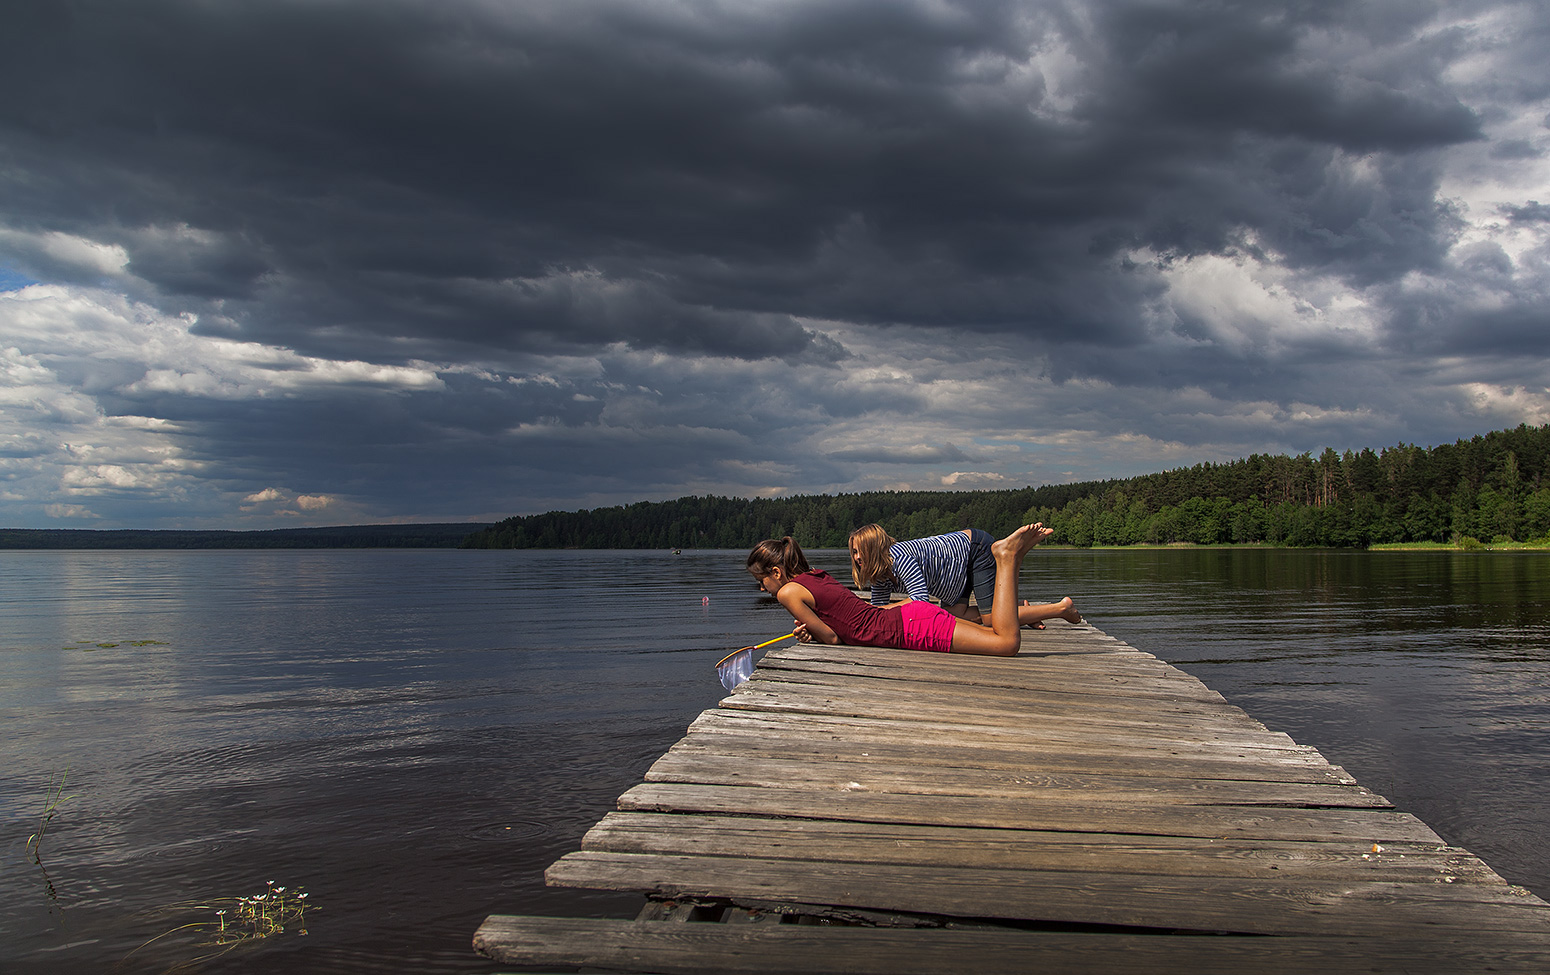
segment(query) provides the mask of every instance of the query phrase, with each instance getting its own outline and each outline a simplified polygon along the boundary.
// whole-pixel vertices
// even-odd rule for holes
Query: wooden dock
[[[1355,781],[1315,751],[1261,725],[1191,676],[1090,626],[1051,621],[1043,631],[1025,631],[1022,654],[1010,659],[807,645],[770,652],[749,681],[700,718],[603,820],[545,874],[550,885],[643,892],[647,900],[640,918],[625,920],[490,916],[473,939],[479,953],[512,965],[671,973],[1189,973],[1550,972],[1550,906]]]

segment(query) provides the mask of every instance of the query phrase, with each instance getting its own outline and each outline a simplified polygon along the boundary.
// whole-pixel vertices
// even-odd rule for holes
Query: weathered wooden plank
[[[550,867],[545,878],[553,885],[643,891],[662,898],[719,897],[738,903],[778,904],[795,901],[885,911],[963,918],[1095,924],[1211,932],[1367,936],[1447,929],[1483,932],[1545,932],[1550,924],[1550,904],[1492,886],[1430,883],[1281,881],[1025,870],[976,870],[883,864],[832,863],[816,873],[805,863],[764,858],[618,854],[582,851],[565,856]]]
[[[833,792],[861,792],[924,796],[958,796],[1062,802],[1077,799],[1086,805],[1134,802],[1201,805],[1393,808],[1390,802],[1359,786],[1266,782],[1197,778],[1167,778],[1121,774],[1040,773],[1028,768],[1017,772],[933,767],[908,761],[895,764],[861,761],[822,761],[742,754],[685,753],[670,750],[647,771],[645,781],[747,786]]]
[[[918,797],[839,790],[823,793],[788,789],[647,782],[628,790],[617,802],[622,811],[683,812],[789,817],[854,822],[873,822],[1154,835],[1323,840],[1343,839],[1370,844],[1391,842],[1442,843],[1441,838],[1412,815],[1394,811],[1367,809],[1306,809],[1130,803],[1109,805],[951,796]]]
[[[473,937],[476,951],[506,965],[567,966],[668,973],[719,972],[738,975],[826,972],[841,975],[1016,975],[1046,971],[1077,975],[1222,975],[1304,973],[1327,975],[1452,975],[1477,971],[1536,972],[1550,970],[1550,937],[1522,936],[1493,941],[1459,938],[1400,939],[1293,937],[1156,937],[1144,935],[1042,932],[983,927],[897,930],[767,923],[732,925],[519,917],[493,914]]]
[[[1056,870],[1075,872],[1155,874],[1182,877],[1234,877],[1272,880],[1301,879],[1506,884],[1496,873],[1466,849],[1431,844],[1389,843],[1376,852],[1370,844],[1342,841],[1227,840],[1201,837],[1133,836],[1002,829],[755,818],[751,817],[613,812],[588,831],[581,845],[585,851],[792,859],[819,862],[885,863],[937,867]]]
[[[1104,667],[1094,660],[1078,667],[1067,660],[1027,661],[1019,657],[1001,669],[943,668],[944,661],[928,659],[908,665],[880,666],[855,662],[778,659],[760,661],[759,670],[762,676],[796,678],[803,675],[890,680],[927,681],[944,687],[1028,690],[1121,688],[1138,695],[1174,696],[1222,702],[1220,696],[1192,676],[1156,661],[1144,667]]]
[[[975,655],[944,655],[920,652],[809,643],[790,645],[768,651],[761,661],[776,664],[798,665],[804,662],[817,666],[831,663],[864,667],[882,672],[919,666],[934,667],[942,671],[944,680],[959,680],[976,674],[999,675],[1007,673],[1007,668]],[[1119,674],[1130,671],[1159,673],[1168,672],[1183,677],[1188,677],[1157,657],[1111,638],[1104,642],[1067,637],[1064,633],[1057,639],[1036,637],[1024,630],[1023,646],[1016,658],[1014,672],[1047,671],[1056,666],[1077,672],[1107,669]]]
[[[891,709],[884,703],[846,700],[839,696],[815,697],[759,693],[725,700],[719,710],[754,712],[765,715],[781,715],[811,720],[814,727],[842,725],[846,730],[879,727],[888,722],[923,741],[935,738],[976,742],[1007,740],[1111,744],[1141,749],[1160,748],[1210,752],[1233,751],[1246,754],[1263,750],[1307,752],[1282,734],[1249,727],[1235,727],[1203,721],[1196,723],[1180,718],[1149,720],[1143,715],[1055,715],[1038,712],[987,714],[952,708],[937,708],[914,702],[896,702]]]
[[[690,726],[691,734],[704,730],[746,730],[773,738],[803,740],[846,740],[862,743],[881,741],[990,745],[1001,747],[1065,748],[1075,753],[1135,753],[1144,761],[1148,756],[1201,757],[1229,761],[1329,764],[1316,750],[1284,738],[1246,741],[1239,735],[1228,741],[1161,729],[1110,729],[1079,722],[1060,721],[1042,722],[1032,716],[1011,726],[968,725],[947,721],[910,720],[896,716],[829,715],[799,712],[742,710],[722,707],[704,712]]]
[[[1228,779],[1242,781],[1298,782],[1355,786],[1354,778],[1324,761],[1289,760],[1280,756],[1272,760],[1219,756],[1212,753],[1177,756],[1110,746],[1055,746],[1031,743],[978,746],[960,741],[936,740],[921,742],[916,735],[903,740],[876,736],[838,739],[831,735],[766,734],[725,732],[702,726],[672,746],[669,753],[685,756],[704,754],[773,757],[816,762],[826,761],[869,762],[888,768],[909,764],[923,768],[941,767],[983,770],[991,775],[998,772],[1122,774],[1167,778]]]
[[[1005,661],[1001,669],[959,674],[966,669],[948,665],[949,658],[927,658],[911,667],[880,668],[834,663],[817,664],[785,660],[761,661],[753,680],[781,684],[806,684],[875,691],[890,694],[925,693],[951,700],[970,700],[986,706],[1007,704],[1027,710],[1048,696],[1057,701],[1075,697],[1083,704],[1103,704],[1105,699],[1134,700],[1200,708],[1205,713],[1229,714],[1241,718],[1244,713],[1194,679],[1176,670],[1128,674],[1099,669],[1052,668],[1046,673],[1033,673],[1017,658]]]
[[[1024,710],[932,696],[890,695],[873,689],[838,687],[802,692],[751,679],[720,704],[722,708],[812,714],[947,721],[962,725],[999,727],[1019,725],[1080,722],[1106,730],[1143,728],[1179,732],[1198,731],[1197,737],[1208,740],[1238,737],[1246,741],[1291,743],[1286,735],[1270,731],[1243,714],[1200,715],[1187,709],[1098,708],[1052,701]]]
[[[1069,686],[1075,688],[1128,687],[1137,695],[1175,696],[1221,702],[1221,698],[1195,678],[1156,660],[1141,666],[1100,666],[1097,658],[1076,666],[1069,659],[1032,661],[1021,658],[991,658],[1006,661],[1001,668],[963,667],[948,662],[959,659],[956,655],[947,657],[918,654],[921,659],[902,664],[880,665],[874,662],[768,658],[758,664],[757,674],[774,679],[795,679],[828,677],[880,681],[923,681],[944,688],[962,689],[1050,691]]]
[[[828,647],[813,650],[810,645],[773,651],[760,660],[759,667],[766,670],[808,671],[886,678],[930,674],[932,679],[947,684],[993,687],[1026,685],[1035,687],[1057,675],[1063,680],[1098,681],[1109,679],[1159,681],[1166,689],[1209,691],[1198,679],[1148,654],[1128,653],[1020,655],[1014,658],[976,658],[970,655],[942,655],[868,648]]]
[[[991,665],[985,658],[976,659],[974,655],[945,655],[917,652],[816,644],[795,644],[769,651],[761,660],[761,665],[820,667],[830,665],[862,668],[881,674],[925,667],[939,670],[947,681],[988,678],[992,685],[1010,671],[1008,667]],[[1056,668],[1073,673],[1108,672],[1188,676],[1155,656],[1116,641],[1075,651],[1069,648],[1037,647],[1030,643],[1025,632],[1024,646],[1015,658],[1011,673],[1047,673]]]
[[[984,683],[966,679],[932,682],[928,668],[918,668],[902,673],[875,674],[865,672],[865,668],[830,664],[818,670],[810,667],[760,664],[759,680],[790,683],[824,683],[859,678],[924,682],[940,687],[1003,692],[1002,696],[1057,692],[1064,696],[1085,701],[1099,699],[1204,703],[1230,707],[1217,693],[1193,681],[1142,674],[1124,675],[1095,671],[1090,674],[1062,673],[1057,680],[1050,675],[1021,672],[987,676]]]
[[[760,667],[757,686],[804,685],[815,688],[834,687],[857,689],[857,676],[866,676],[880,692],[892,695],[926,695],[941,702],[970,701],[983,708],[1013,708],[1025,711],[1056,705],[1102,708],[1134,706],[1157,710],[1187,711],[1244,721],[1247,715],[1214,693],[1186,682],[1173,682],[1173,686],[1145,678],[1097,678],[1086,681],[1066,679],[1051,687],[1047,677],[1043,687],[1034,687],[1035,681],[1004,681],[996,686],[958,682],[932,681],[925,672],[887,676],[861,675],[841,671]]]

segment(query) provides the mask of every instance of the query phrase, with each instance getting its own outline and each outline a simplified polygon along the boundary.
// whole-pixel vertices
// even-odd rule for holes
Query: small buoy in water
[[[708,606],[710,602],[709,596],[702,596],[702,605]]]

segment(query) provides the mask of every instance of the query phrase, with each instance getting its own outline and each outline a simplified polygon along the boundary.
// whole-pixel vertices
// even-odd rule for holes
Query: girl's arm
[[[882,584],[881,586],[873,589],[870,602],[873,606],[884,609],[893,608],[912,601],[913,597],[906,596],[900,599],[891,599],[892,589],[888,584]]]
[[[840,643],[838,635],[816,613],[814,597],[806,587],[794,582],[789,582],[777,592],[777,599],[795,618],[798,640],[804,639],[801,631],[805,629],[809,639],[831,645]]]

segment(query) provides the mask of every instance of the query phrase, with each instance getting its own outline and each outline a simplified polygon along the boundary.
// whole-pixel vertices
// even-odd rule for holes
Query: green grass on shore
[[[1373,552],[1416,551],[1550,551],[1550,538],[1521,542],[1506,540],[1483,542],[1467,537],[1447,542],[1414,542],[1373,544],[1364,550]],[[1161,543],[1142,543],[1127,545],[1092,545],[1090,550],[1133,550],[1258,549],[1299,550],[1307,547],[1278,545],[1260,542],[1239,544],[1197,544],[1185,542]],[[1077,547],[1063,544],[1047,544],[1040,547],[1048,549],[1069,549]]]
[[[1543,551],[1550,550],[1550,538],[1521,542],[1506,540],[1493,541],[1489,543],[1466,537],[1458,540],[1444,543],[1430,542],[1386,543],[1369,546],[1369,551]]]

